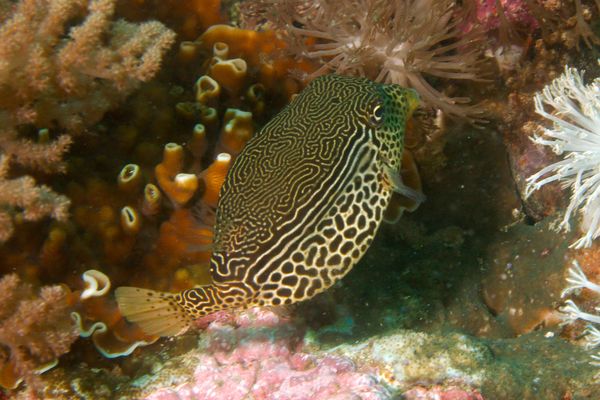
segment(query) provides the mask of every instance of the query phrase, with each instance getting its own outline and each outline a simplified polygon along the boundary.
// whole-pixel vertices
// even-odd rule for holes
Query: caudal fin
[[[170,293],[149,290],[133,287],[120,287],[115,290],[115,295],[121,312],[128,321],[138,324],[144,332],[150,335],[165,336],[171,336],[181,334],[190,326],[191,318],[185,311],[176,301],[174,295]]]

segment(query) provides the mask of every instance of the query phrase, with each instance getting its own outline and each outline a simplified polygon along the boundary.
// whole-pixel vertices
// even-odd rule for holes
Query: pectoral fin
[[[391,185],[394,192],[389,205],[384,214],[384,221],[390,223],[394,223],[398,221],[402,215],[404,210],[415,211],[421,203],[425,200],[425,196],[422,192],[421,179],[416,164],[412,155],[409,150],[404,150],[400,173],[396,171],[386,165],[386,172],[389,184]]]
[[[403,177],[401,172],[393,170],[392,168],[385,164],[385,171],[387,175],[388,180],[394,192],[399,194],[417,203],[422,203],[425,199],[425,195],[419,190],[406,185],[403,181]]]

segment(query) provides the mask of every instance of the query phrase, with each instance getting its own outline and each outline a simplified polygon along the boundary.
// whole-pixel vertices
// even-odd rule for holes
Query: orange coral
[[[190,6],[194,10],[197,17],[200,23],[205,29],[213,25],[224,22],[225,18],[223,15],[221,8],[221,0],[192,0]]]
[[[162,224],[160,230],[160,235],[156,245],[156,252],[163,254],[170,259],[169,263],[175,262],[178,266],[183,258],[188,262],[197,261],[208,261],[210,254],[210,246],[213,234],[210,226],[204,226],[197,223],[190,209],[180,209],[174,211],[168,221]],[[194,252],[202,253],[198,258],[193,256]],[[164,264],[161,268],[165,268]]]
[[[277,37],[275,31],[257,31],[241,29],[226,25],[214,25],[205,31],[197,40],[198,46],[206,51],[213,51],[213,47],[222,48],[225,43],[228,47],[227,56],[231,59],[243,59],[252,69],[256,69],[257,80],[269,90],[274,91],[281,91],[288,100],[294,94],[300,91],[301,87],[297,81],[290,76],[290,71],[312,72],[316,69],[313,63],[303,60],[297,60],[293,58],[283,56],[283,51],[286,47],[285,43]]]
[[[154,168],[155,177],[161,192],[170,199],[175,209],[161,225],[153,250],[144,257],[145,274],[136,275],[137,284],[163,289],[182,289],[209,279],[207,265],[212,247],[212,230],[219,193],[230,164],[255,132],[255,122],[253,113],[245,110],[250,109],[262,114],[265,108],[265,93],[273,94],[279,90],[287,98],[300,90],[300,83],[288,76],[289,68],[309,68],[309,66],[290,59],[266,60],[267,55],[276,56],[282,48],[282,43],[277,40],[272,33],[247,31],[220,25],[208,29],[195,44],[187,41],[179,50],[186,55],[180,59],[186,62],[193,60],[197,49],[207,50],[212,56],[204,65],[206,73],[198,78],[194,87],[196,103],[178,103],[177,112],[188,121],[199,117],[200,122],[195,125],[185,147],[171,142],[165,146],[163,161]],[[217,155],[215,159],[205,170],[200,165],[206,165],[205,152],[217,136],[212,153]],[[188,167],[185,158],[186,148],[192,155],[192,161]],[[178,177],[190,177],[184,182],[178,182]],[[199,184],[185,186],[190,182]],[[254,45],[258,51],[252,51]]]
[[[216,209],[220,190],[223,184],[232,161],[231,155],[227,153],[220,153],[215,160],[201,175],[202,178],[205,183],[205,187],[202,200],[208,206]]]
[[[100,271],[90,270],[83,273],[82,277],[86,285],[83,291],[74,292],[75,298],[75,305],[72,316],[76,323],[80,336],[85,337],[91,337],[95,346],[105,357],[112,358],[131,354],[137,347],[155,342],[159,338],[144,334],[137,326],[129,323],[122,317],[115,301],[107,296],[111,286],[109,278]]]
[[[73,221],[85,231],[88,237],[75,237],[76,244],[71,247],[72,258],[79,249],[79,245],[86,246],[85,241],[90,239],[94,240],[94,247],[102,250],[103,258],[99,260],[91,258],[85,253],[85,261],[95,263],[100,262],[104,264],[117,265],[125,261],[130,254],[136,242],[136,237],[125,234],[121,227],[120,210],[125,200],[122,193],[109,184],[99,179],[88,178],[82,186],[74,184],[70,186],[68,194],[76,205],[73,208]]]
[[[217,57],[214,57],[209,68],[209,73],[216,81],[220,83],[223,88],[234,97],[238,96],[241,89],[245,83],[247,71],[247,62],[240,58],[228,59],[221,59]]]
[[[204,59],[195,102],[183,103],[194,96],[189,91],[159,83],[146,85],[116,117],[106,122],[108,138],[85,137],[95,149],[94,158],[77,146],[69,164],[70,177],[66,192],[73,202],[72,221],[52,226],[51,235],[27,246],[29,254],[6,251],[9,269],[18,264],[30,280],[62,279],[74,287],[80,284],[74,272],[96,264],[116,282],[165,290],[179,290],[210,282],[208,263],[212,248],[213,228],[219,193],[230,165],[260,124],[293,94],[300,90],[302,84],[288,76],[283,66],[275,68],[276,79],[266,73],[273,68],[260,57],[236,55],[224,41],[210,47],[211,56]],[[136,326],[125,322],[111,297],[105,295],[75,301],[81,335],[90,337],[95,346],[106,356],[127,354],[140,344],[152,342],[156,338],[143,336]],[[190,63],[200,55],[198,42],[190,46],[194,57],[175,59],[179,63]],[[113,160],[124,157],[129,163],[119,172]],[[112,171],[108,178],[98,173],[96,167],[107,167]],[[19,234],[19,246],[27,241],[26,235]],[[259,34],[260,40],[270,41],[271,35]],[[291,60],[285,60],[290,66],[298,64]],[[260,79],[272,79],[268,84]],[[161,145],[164,153],[160,162]]]
[[[219,193],[232,160],[232,154],[220,153],[209,167],[199,173],[196,179],[203,183],[200,188],[186,193],[191,197],[198,198],[197,202],[192,208],[184,202],[176,203],[177,207],[171,214],[169,219],[161,225],[154,249],[145,259],[144,263],[150,271],[161,271],[163,276],[168,271],[179,271],[171,285],[167,285],[174,289],[180,289],[200,283],[182,270],[184,264],[207,264],[210,257],[213,234],[212,230]],[[171,150],[176,149],[175,153],[166,153],[162,163],[155,168],[156,177],[160,187],[170,199],[177,199],[178,192],[172,188],[170,181],[164,182],[165,176],[171,176],[175,173],[181,174],[184,164],[184,156],[183,147],[170,143]],[[226,120],[231,124],[228,142],[235,156],[253,133],[252,122],[248,115],[231,109]],[[204,151],[204,130],[196,126],[193,136],[200,135],[192,143],[195,147],[195,158]],[[206,268],[197,268],[200,272],[197,279],[206,280]],[[239,123],[233,122],[242,114],[245,118]]]
[[[219,137],[218,152],[226,152],[235,156],[239,153],[254,133],[254,127],[252,117],[252,113],[235,109],[228,108],[225,112],[222,125],[221,133]]]
[[[164,147],[163,161],[155,167],[155,172],[156,178],[160,187],[176,206],[180,206],[184,205],[192,198],[198,187],[198,182],[197,177],[193,174],[182,173],[183,163],[183,147],[174,143],[169,143]]]

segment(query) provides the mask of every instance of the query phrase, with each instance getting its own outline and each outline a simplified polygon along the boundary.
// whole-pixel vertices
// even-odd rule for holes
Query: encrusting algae
[[[349,272],[365,253],[377,232],[393,193],[400,193],[416,203],[423,201],[423,193],[405,185],[400,174],[406,123],[419,103],[417,92],[395,85],[377,84],[366,79],[330,75],[316,79],[247,143],[231,167],[220,192],[210,267],[213,283],[174,294],[122,286],[115,291],[120,310],[127,319],[138,324],[149,334],[165,336],[178,334],[187,329],[192,320],[225,309],[289,304],[308,299],[327,289]]]

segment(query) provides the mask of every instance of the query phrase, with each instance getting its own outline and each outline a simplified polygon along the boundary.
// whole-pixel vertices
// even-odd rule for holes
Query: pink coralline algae
[[[161,388],[147,396],[146,400],[173,400],[177,399],[198,400],[276,399],[281,400],[333,400],[358,399],[371,400],[392,398],[388,392],[373,376],[357,371],[353,362],[347,358],[333,355],[319,356],[304,353],[298,350],[301,343],[298,339],[297,330],[285,323],[273,328],[272,324],[282,320],[279,316],[259,311],[232,318],[235,323],[240,325],[236,328],[218,321],[211,323],[207,329],[208,340],[205,351],[197,357],[197,366],[188,382],[173,388]]]
[[[533,31],[539,27],[539,23],[529,10],[526,0],[493,0],[476,0],[476,9],[474,18],[484,31],[490,31],[503,28],[502,25],[507,23],[512,26],[523,28],[529,31]],[[466,25],[462,30],[470,31],[473,26]]]
[[[194,374],[194,382],[185,384],[174,389],[161,390],[147,397],[150,400],[200,399],[204,400],[215,399],[287,399],[291,400],[326,399],[383,399],[388,398],[382,389],[378,389],[374,378],[355,372],[353,364],[344,359],[333,357],[326,357],[320,360],[306,354],[292,354],[288,349],[275,345],[263,345],[262,346],[248,345],[231,354],[218,357],[207,355],[200,358],[198,366]]]
[[[404,394],[404,398],[407,400],[484,400],[481,394],[474,390],[470,389],[463,389],[456,387],[449,387],[435,386],[430,388],[416,387],[411,389]]]

